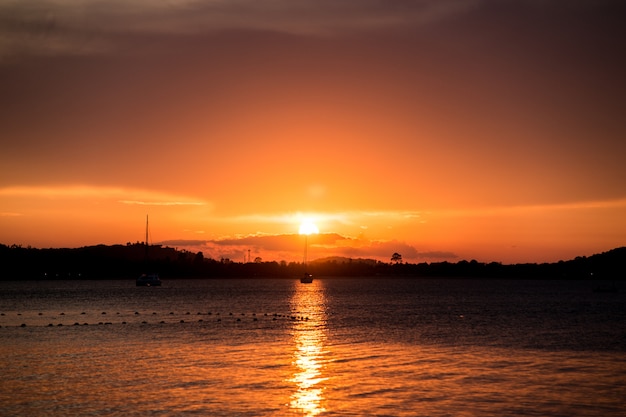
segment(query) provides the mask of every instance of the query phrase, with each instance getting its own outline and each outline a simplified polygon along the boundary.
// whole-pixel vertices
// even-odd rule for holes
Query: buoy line
[[[198,312],[192,315],[200,318],[191,319],[192,313],[188,311],[181,313],[170,312],[166,313],[159,313],[154,311],[146,312],[137,311],[122,313],[118,312],[110,313],[106,311],[90,312],[82,311],[80,312],[60,312],[53,315],[41,312],[33,312],[25,313],[19,312],[13,313],[15,318],[19,316],[20,320],[13,323],[6,317],[10,317],[10,313],[0,313],[0,328],[21,327],[19,328],[35,327],[97,326],[124,325],[138,324],[142,325],[202,323],[222,323],[229,322],[233,323],[270,321],[274,322],[279,320],[298,321],[308,321],[310,317],[301,315],[273,313],[242,313],[236,314],[232,312],[225,314],[218,312]],[[85,319],[96,315],[101,317],[108,316],[116,316],[119,320],[104,320],[90,321]],[[149,320],[141,316],[157,317],[162,316],[169,317],[168,320]],[[26,320],[29,315],[34,315],[31,320]],[[47,316],[47,322],[42,322]],[[211,321],[205,317],[212,317]],[[63,320],[62,323],[56,320]],[[141,317],[141,321],[137,321]]]

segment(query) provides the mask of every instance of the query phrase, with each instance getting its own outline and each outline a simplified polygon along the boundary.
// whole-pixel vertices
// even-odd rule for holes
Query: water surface
[[[380,279],[316,279],[311,285],[292,280],[170,280],[160,288],[135,287],[133,281],[2,282],[0,288],[0,415],[177,416],[181,415],[300,416],[376,415],[411,416],[626,416],[626,314],[624,294],[595,294],[591,283],[556,281],[422,280]]]

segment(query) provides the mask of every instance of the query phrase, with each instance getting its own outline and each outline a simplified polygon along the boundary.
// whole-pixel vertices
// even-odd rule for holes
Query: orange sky
[[[302,260],[299,222],[311,216],[321,232],[310,240],[309,259],[335,255],[389,260],[395,251],[411,262],[471,259],[488,262],[549,262],[602,252],[626,244],[626,57],[625,9],[621,2],[581,0],[567,2],[444,0],[382,2],[356,1],[183,1],[157,5],[139,1],[42,1],[34,5],[17,2],[0,6],[0,243],[52,248],[143,241],[145,215],[150,214],[152,240],[215,258],[245,259],[248,252],[265,260]]]

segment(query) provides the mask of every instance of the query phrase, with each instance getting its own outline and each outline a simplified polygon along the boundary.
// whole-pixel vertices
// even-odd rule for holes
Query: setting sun
[[[309,235],[312,234],[316,234],[320,233],[318,228],[313,221],[309,219],[304,219],[299,228],[299,234]]]

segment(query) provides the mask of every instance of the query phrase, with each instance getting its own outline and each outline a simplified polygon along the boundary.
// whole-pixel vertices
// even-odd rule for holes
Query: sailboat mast
[[[148,246],[148,215],[146,215],[146,221],[145,242],[146,246]]]
[[[305,243],[304,248],[303,263],[305,271],[306,273],[307,265],[307,253],[308,241],[307,242],[308,236],[309,235],[305,234]]]
[[[303,275],[300,279],[301,284],[302,283],[311,283],[312,281],[312,275],[308,273],[307,268],[307,262],[308,240],[308,234],[305,233],[304,248],[303,263],[303,267],[304,271]]]

